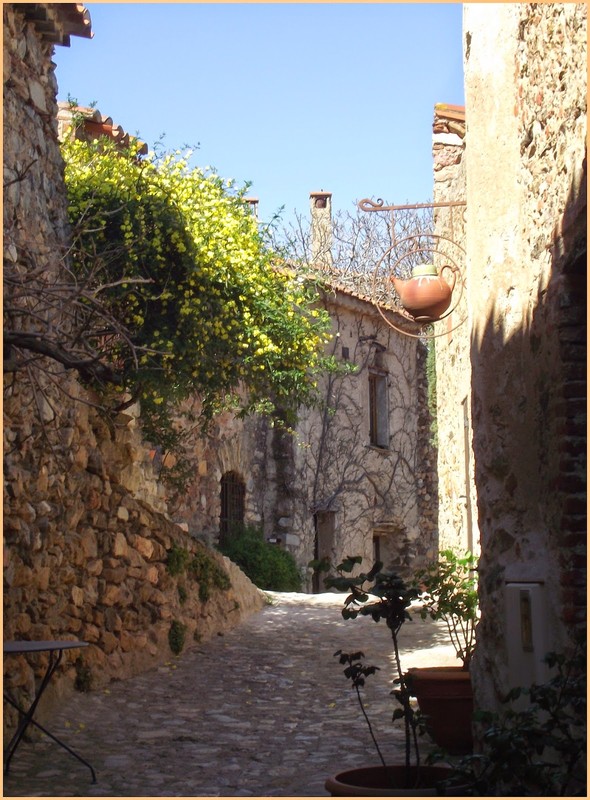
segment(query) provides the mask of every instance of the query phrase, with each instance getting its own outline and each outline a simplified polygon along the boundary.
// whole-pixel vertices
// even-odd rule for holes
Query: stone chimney
[[[313,265],[322,268],[330,268],[333,264],[331,248],[332,248],[332,229],[331,192],[322,191],[310,192],[311,228],[311,259]]]
[[[258,209],[259,199],[255,197],[248,197],[244,198],[246,203],[248,203],[251,212],[255,219],[258,220]]]

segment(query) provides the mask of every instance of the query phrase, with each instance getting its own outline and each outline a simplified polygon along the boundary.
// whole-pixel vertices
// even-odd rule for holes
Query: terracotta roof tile
[[[465,107],[463,106],[453,105],[441,103],[437,103],[435,106],[435,119],[453,120],[465,123]]]
[[[115,125],[111,117],[104,116],[96,109],[78,106],[72,107],[70,103],[61,101],[58,105],[58,135],[62,140],[71,128],[74,113],[83,118],[83,134],[79,125],[76,131],[76,137],[94,139],[103,136],[111,139],[125,149],[136,141],[138,147],[137,154],[144,155],[149,151],[146,143],[140,141],[128,133],[119,125]]]
[[[317,282],[319,291],[329,300],[330,295],[335,296],[340,295],[346,298],[370,305],[372,310],[379,313],[386,312],[391,315],[395,315],[397,326],[411,328],[416,324],[412,320],[403,314],[398,306],[391,303],[376,301],[371,295],[360,290],[354,289],[349,285],[338,280],[338,275],[328,273],[320,267],[312,273]],[[273,265],[276,271],[292,277],[299,272],[297,264],[291,262]],[[372,278],[360,275],[357,282],[364,283],[372,282]]]
[[[441,134],[455,134],[462,139],[465,135],[465,108],[462,106],[457,106],[439,103],[435,105],[434,113],[433,132],[435,136]]]

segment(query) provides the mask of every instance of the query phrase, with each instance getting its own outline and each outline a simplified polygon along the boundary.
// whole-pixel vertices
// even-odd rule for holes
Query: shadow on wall
[[[480,670],[487,670],[501,684],[497,654],[506,650],[506,629],[504,623],[504,581],[543,580],[548,613],[547,624],[549,649],[562,649],[577,626],[585,625],[586,589],[586,160],[578,190],[571,189],[563,217],[551,236],[551,276],[547,287],[539,290],[534,312],[518,333],[506,338],[493,310],[480,341],[472,340],[474,446],[481,541],[480,586],[482,617],[478,638],[481,653]]]

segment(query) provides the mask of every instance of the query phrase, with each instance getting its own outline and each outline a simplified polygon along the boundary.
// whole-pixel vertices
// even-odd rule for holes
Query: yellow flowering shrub
[[[117,325],[88,332],[95,345],[118,371],[127,390],[140,400],[146,433],[153,442],[161,441],[167,450],[175,407],[186,398],[197,395],[202,403],[204,420],[238,400],[238,387],[247,388],[247,399],[241,410],[281,408],[294,415],[298,405],[311,400],[315,384],[314,373],[322,367],[322,348],[329,336],[327,316],[312,305],[316,297],[313,287],[294,274],[275,268],[277,257],[267,246],[244,198],[244,190],[208,171],[188,165],[189,154],[177,153],[141,158],[121,154],[111,143],[65,142],[62,147],[73,241],[70,266],[77,280],[86,281],[93,301],[105,304]]]

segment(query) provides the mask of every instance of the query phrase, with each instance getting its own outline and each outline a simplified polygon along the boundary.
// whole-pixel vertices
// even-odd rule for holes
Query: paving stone
[[[393,762],[403,760],[403,730],[392,726],[391,643],[386,627],[363,617],[344,623],[340,614],[342,596],[271,593],[274,602],[230,632],[184,652],[166,665],[130,679],[113,683],[105,690],[70,696],[47,727],[93,764],[98,784],[91,785],[89,770],[48,739],[20,743],[4,782],[4,796],[67,796],[110,797],[325,796],[324,779],[340,769],[378,761],[352,692],[333,653],[339,649],[364,651],[367,661],[381,668],[366,685],[367,709],[385,755]],[[456,662],[443,627],[415,616],[400,633],[404,667]]]

